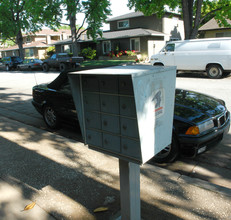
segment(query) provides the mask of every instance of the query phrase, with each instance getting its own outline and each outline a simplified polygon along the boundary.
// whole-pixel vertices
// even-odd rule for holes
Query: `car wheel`
[[[207,73],[208,77],[213,79],[217,79],[222,77],[223,71],[221,67],[222,66],[220,66],[216,64],[212,64],[214,65],[209,65],[206,71],[207,71]]]
[[[44,63],[42,67],[43,67],[43,70],[44,72],[48,72],[49,71],[49,67],[47,63]]]
[[[44,120],[48,127],[52,129],[56,129],[59,128],[59,120],[56,112],[50,105],[46,105],[44,108],[43,112],[43,116]]]
[[[62,72],[66,71],[67,67],[65,63],[60,63],[59,68],[60,71]]]
[[[172,137],[172,143],[165,148],[161,151],[154,157],[153,158],[152,160],[155,162],[159,163],[172,162],[178,157],[179,153],[179,144],[177,140],[176,135],[173,134]]]

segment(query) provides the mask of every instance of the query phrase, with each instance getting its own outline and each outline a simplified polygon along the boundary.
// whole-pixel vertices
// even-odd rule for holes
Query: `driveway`
[[[58,74],[58,72],[50,72],[46,73],[40,72],[23,72],[17,71],[7,72],[1,71],[0,90],[0,115],[36,127],[48,130],[43,120],[41,115],[37,113],[31,103],[32,96],[31,94],[33,85],[52,81]],[[183,175],[199,178],[226,188],[231,188],[230,182],[231,180],[231,130],[222,142],[203,154],[193,159],[181,158],[177,161],[171,164],[157,165],[169,169]],[[229,110],[231,110],[231,100],[228,95],[231,94],[231,89],[230,85],[231,81],[231,76],[221,79],[209,79],[203,74],[178,74],[176,84],[177,88],[183,88],[205,93],[223,99],[226,103]],[[81,141],[81,136],[79,131],[68,128],[64,128],[56,132],[61,135],[70,138]]]

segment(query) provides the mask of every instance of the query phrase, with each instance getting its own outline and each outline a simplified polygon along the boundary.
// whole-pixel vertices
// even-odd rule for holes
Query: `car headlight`
[[[214,123],[213,120],[208,120],[210,121],[207,121],[203,123],[196,126],[192,126],[188,128],[185,134],[188,135],[197,135],[203,133],[203,132],[208,130],[214,127]]]

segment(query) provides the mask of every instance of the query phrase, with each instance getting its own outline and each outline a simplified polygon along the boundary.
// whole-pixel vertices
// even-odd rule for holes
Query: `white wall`
[[[165,40],[168,41],[171,39],[169,38],[181,38],[178,40],[184,40],[185,36],[184,35],[184,25],[182,20],[179,20],[179,18],[174,16],[171,18],[163,18],[163,28],[162,26],[163,33],[167,34],[169,36],[166,36]]]

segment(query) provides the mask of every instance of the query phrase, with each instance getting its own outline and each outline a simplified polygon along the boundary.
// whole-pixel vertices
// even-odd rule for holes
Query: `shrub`
[[[51,56],[55,53],[55,47],[53,46],[51,46],[47,48],[46,51],[46,55],[50,57]]]
[[[81,54],[80,52],[81,56],[85,57],[84,58],[93,60],[96,56],[96,50],[93,49],[89,47],[88,48],[84,48],[81,52]]]

